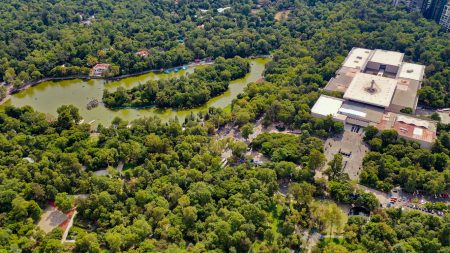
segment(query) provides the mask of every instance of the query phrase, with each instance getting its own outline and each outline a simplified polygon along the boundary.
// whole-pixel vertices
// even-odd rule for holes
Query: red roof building
[[[110,64],[97,64],[93,67],[92,71],[92,75],[95,76],[102,76],[106,70],[107,71],[110,67]]]
[[[137,52],[136,51],[136,56],[143,57],[148,57],[150,53],[149,52],[148,50],[141,50]]]
[[[423,148],[431,148],[432,144],[436,139],[436,133],[437,127],[435,123],[427,120],[417,119],[419,118],[388,112],[384,114],[382,119],[380,123],[375,126],[381,131],[384,130],[393,129],[397,131],[400,137],[420,143]]]

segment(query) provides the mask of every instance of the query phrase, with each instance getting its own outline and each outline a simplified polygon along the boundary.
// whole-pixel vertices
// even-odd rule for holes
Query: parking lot
[[[442,203],[449,204],[449,194],[441,194],[438,196],[428,196],[422,195],[419,191],[412,194],[408,193],[402,191],[400,187],[396,187],[388,195],[389,198],[383,204],[389,207],[401,208],[420,211],[439,216],[443,216],[445,213],[439,210],[434,210],[430,208],[427,208],[427,203],[444,202]]]
[[[350,179],[354,180],[358,180],[359,174],[362,167],[362,164],[365,153],[369,150],[367,145],[362,141],[363,135],[363,131],[361,127],[350,125],[345,125],[345,130],[342,136],[328,139],[325,143],[325,155],[328,162],[332,159],[335,154],[340,153],[343,155],[343,161],[344,171],[349,174]]]

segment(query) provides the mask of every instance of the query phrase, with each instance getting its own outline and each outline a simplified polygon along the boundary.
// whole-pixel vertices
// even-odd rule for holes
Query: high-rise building
[[[425,18],[434,20],[438,23],[445,27],[446,29],[450,31],[450,0],[393,0],[393,5],[398,6],[405,6],[411,11],[418,11],[422,13]]]
[[[434,21],[439,22],[441,18],[444,8],[448,2],[447,0],[432,0],[430,4],[429,5],[427,4],[428,7],[429,8],[425,9],[424,15],[426,18],[436,20]]]
[[[449,31],[450,31],[450,1],[447,1],[447,3],[444,7],[441,15],[439,23]]]
[[[393,0],[393,5],[396,6],[406,6],[409,11],[418,11],[422,13],[423,13],[424,7],[425,9],[428,4],[428,1],[432,1],[430,0]]]

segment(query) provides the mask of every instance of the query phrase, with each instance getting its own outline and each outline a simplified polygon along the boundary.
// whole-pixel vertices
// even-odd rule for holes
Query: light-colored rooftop
[[[396,88],[397,80],[380,76],[362,73],[355,74],[355,76],[344,95],[344,99],[347,99],[368,104],[385,108],[389,106]]]
[[[428,143],[432,143],[436,138],[436,124],[430,121],[421,119],[415,117],[403,115],[399,115],[391,112],[386,112],[382,120],[376,127],[381,130],[393,129],[397,131],[401,137],[405,137],[413,140],[420,141]]]
[[[227,10],[232,8],[230,7],[224,7],[222,8],[218,8],[217,11],[218,13],[222,13]]]
[[[99,70],[105,70],[109,68],[110,66],[110,64],[106,64],[101,63],[97,64],[94,66],[94,69]]]
[[[420,82],[415,80],[407,79],[397,79],[397,85],[391,104],[393,106],[410,107],[408,108],[416,109],[418,97],[417,92],[420,87]]]
[[[418,81],[422,81],[424,76],[425,67],[426,66],[417,64],[409,63],[404,62],[401,67],[399,72],[398,77],[401,78],[410,79]]]
[[[423,127],[428,129],[430,126],[430,122],[428,121],[416,118],[403,115],[398,115],[397,117],[397,121],[403,122],[403,123],[412,125],[420,127]]]
[[[408,138],[415,140],[423,141],[429,143],[433,143],[436,138],[436,133],[435,126],[430,122],[422,120],[415,118],[399,115],[392,128],[398,132],[400,136]],[[406,123],[404,117],[409,118]]]
[[[378,49],[374,50],[372,55],[368,61],[373,62],[385,65],[399,66],[401,65],[403,60],[404,54],[399,52]]]
[[[337,115],[338,112],[342,105],[344,101],[341,99],[324,95],[321,95],[311,110],[312,114],[314,114],[324,116],[332,115],[333,116]]]
[[[336,72],[336,76],[335,77],[330,79],[330,80],[324,89],[324,90],[329,91],[338,91],[344,93],[347,89],[352,80],[356,74],[361,72],[358,69],[346,67],[342,67]]]
[[[365,66],[371,54],[372,50],[361,48],[353,48],[350,52],[343,64],[344,68],[345,67],[360,69],[364,69]]]
[[[339,111],[342,114],[346,115],[351,118],[362,120],[369,122],[373,122],[378,123],[380,122],[382,118],[384,113],[384,109],[370,105],[369,105],[362,103],[350,101],[345,101]]]

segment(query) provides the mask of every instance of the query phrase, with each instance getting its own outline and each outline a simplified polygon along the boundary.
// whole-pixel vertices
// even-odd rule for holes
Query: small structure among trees
[[[146,49],[141,49],[143,50],[139,50],[138,53],[137,51],[135,55],[139,57],[143,57],[145,58],[149,56],[150,54],[150,52]]]
[[[91,76],[94,76],[99,77],[104,76],[105,72],[106,74],[110,68],[110,64],[96,64],[93,68],[91,72]]]

